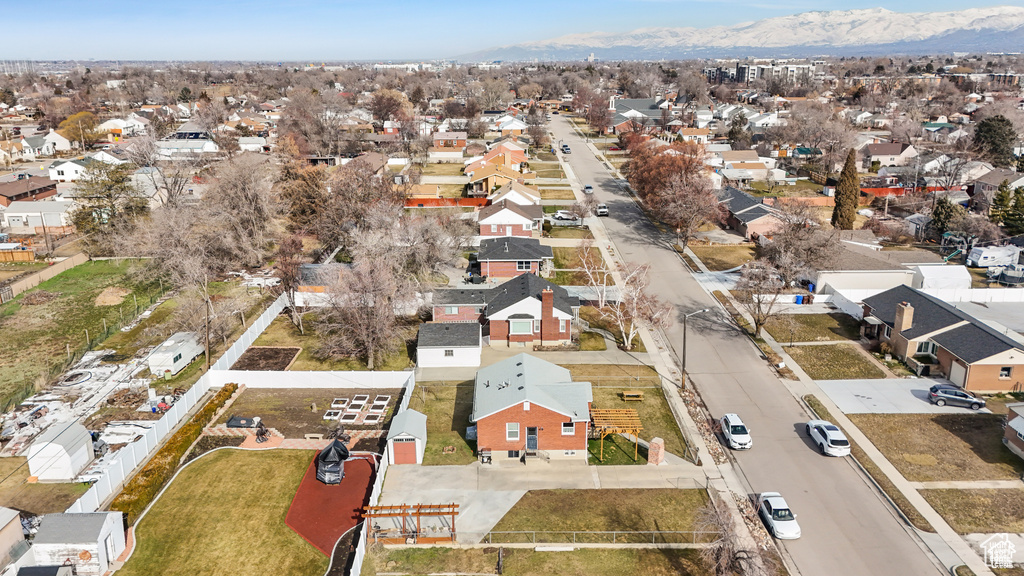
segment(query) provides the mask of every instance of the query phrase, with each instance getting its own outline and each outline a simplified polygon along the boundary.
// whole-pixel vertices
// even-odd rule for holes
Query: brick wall
[[[1010,450],[1019,456],[1024,457],[1024,442],[1017,436],[1017,432],[1011,426],[1006,426],[1004,432],[1004,442]],[[1009,418],[1013,418],[1013,414],[1011,413]]]
[[[552,456],[562,456],[565,450],[578,450],[577,456],[586,457],[588,422],[577,422],[574,426],[574,436],[562,436],[562,423],[569,422],[570,418],[534,404],[528,410],[524,410],[524,404],[519,404],[487,417],[477,423],[478,446],[482,449],[490,449],[494,458],[507,457],[508,450],[524,450],[526,443],[527,427],[538,427],[538,450],[560,453]],[[506,424],[515,422],[520,424],[518,440],[506,440]]]
[[[432,322],[480,322],[483,318],[483,313],[476,311],[475,307],[471,306],[462,306],[458,307],[458,312],[454,314],[450,314],[446,312],[447,306],[433,306]]]
[[[965,387],[968,391],[983,393],[996,392],[1019,391],[1024,385],[1024,364],[1005,364],[1012,367],[1011,378],[999,378],[1001,365],[985,365],[975,364],[970,366]]]
[[[513,225],[505,224],[496,224],[497,230],[492,230],[492,225],[488,224],[480,224],[480,236],[485,237],[500,237],[509,236],[531,238],[533,235],[532,225],[530,230],[525,229],[524,225],[518,224]]]
[[[485,261],[480,263],[481,267],[481,274],[485,276],[497,278],[513,278],[527,272],[523,271],[517,269],[517,263],[510,261]],[[535,273],[539,273],[539,261],[532,261],[529,272]]]

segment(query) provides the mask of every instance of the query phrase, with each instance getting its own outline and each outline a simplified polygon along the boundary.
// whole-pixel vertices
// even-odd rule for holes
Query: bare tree
[[[618,327],[623,340],[623,349],[632,350],[633,340],[643,325],[653,328],[664,326],[668,321],[669,308],[647,291],[649,280],[648,276],[650,269],[649,265],[636,266],[627,264],[623,270],[623,280],[619,287],[619,297],[617,302],[609,305],[601,310],[603,316],[612,320]]]
[[[762,328],[775,312],[775,306],[784,288],[784,284],[779,271],[776,267],[766,260],[756,260],[745,266],[736,285],[735,291],[739,296],[740,303],[754,320],[754,337],[760,337]]]
[[[791,285],[816,272],[823,266],[834,259],[840,247],[839,231],[832,229],[826,229],[813,209],[804,204],[796,203],[782,205],[778,213],[780,224],[773,229],[770,235],[770,241],[761,248],[762,255],[776,267],[785,285]]]
[[[660,219],[676,228],[677,242],[685,247],[703,224],[724,222],[726,211],[712,188],[710,180],[701,172],[682,172],[671,177],[666,187],[650,196],[654,210]]]
[[[580,270],[586,277],[588,286],[593,289],[597,299],[597,307],[600,311],[607,304],[608,280],[612,272],[607,269],[594,240],[589,238],[583,240],[578,247],[577,251]]]
[[[278,274],[281,281],[278,288],[287,297],[292,320],[294,325],[299,328],[300,334],[304,334],[302,322],[295,303],[295,293],[301,281],[301,267],[304,262],[302,237],[296,235],[291,235],[282,240],[278,246],[276,255]]]

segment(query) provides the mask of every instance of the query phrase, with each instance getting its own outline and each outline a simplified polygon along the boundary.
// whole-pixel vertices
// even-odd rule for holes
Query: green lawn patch
[[[855,318],[843,313],[831,313],[827,314],[795,314],[779,315],[769,318],[765,328],[777,342],[802,342],[860,340],[859,323]]]
[[[1001,443],[1003,416],[996,414],[968,413],[964,414],[852,414],[848,416],[900,472],[907,480],[920,482],[941,481],[1007,480],[1019,479],[1024,471],[1024,462]]]
[[[553,214],[560,210],[568,210],[570,206],[562,205],[544,205],[542,207],[544,214]]]
[[[409,408],[419,411],[427,416],[427,442],[425,449],[423,465],[461,465],[475,462],[476,442],[465,439],[466,430],[471,424],[469,420],[473,405],[473,381],[457,382],[418,382],[410,399]],[[453,447],[454,451],[445,452],[445,447]]]
[[[594,237],[590,230],[585,228],[554,226],[548,236],[552,238],[587,239],[593,239]]]
[[[1024,532],[1024,489],[926,489],[919,492],[955,531],[961,534],[978,533],[995,533],[1004,532],[1017,533]]]
[[[203,457],[182,471],[136,528],[137,546],[131,558],[119,572],[124,576],[192,576],[198,574],[259,574],[289,576],[306,576],[323,573],[329,564],[327,558],[285,525],[285,516],[314,452],[304,450],[282,450],[260,451],[221,450]]]
[[[464,165],[460,163],[431,163],[422,166],[422,175],[427,176],[458,176],[463,175],[463,171]]]
[[[833,345],[796,346],[783,348],[793,359],[812,379],[819,380],[863,379],[885,378],[885,373],[851,346],[843,344]]]
[[[588,456],[588,464],[593,465],[613,466],[632,465],[647,465],[648,450],[617,434],[607,436],[604,440],[603,453],[600,439],[589,439],[587,444]],[[634,454],[637,455],[634,461]]]
[[[544,162],[557,162],[558,160],[557,155],[548,151],[542,151],[535,154],[537,160]]]
[[[621,382],[622,386],[617,386],[613,381],[602,380],[593,383],[593,409],[636,409],[643,427],[639,437],[647,442],[656,437],[664,438],[666,451],[683,458],[686,453],[685,442],[660,386],[650,387],[650,380],[640,382],[625,380]],[[644,392],[644,401],[623,401],[621,394],[625,390],[639,389]],[[630,462],[632,462],[633,443],[617,436],[614,437],[627,445]],[[606,437],[605,456],[607,461],[609,450],[608,442],[613,436]],[[624,365],[622,369],[629,369]]]
[[[580,317],[589,323],[591,327],[604,330],[612,334],[620,347],[624,344],[621,333],[617,325],[611,318],[603,317],[598,309],[592,306],[580,306]],[[646,349],[642,340],[638,334],[633,339],[632,343],[633,345],[632,352],[641,353],[645,353]]]
[[[607,349],[607,345],[604,336],[593,332],[582,332],[579,337],[580,349],[582,351],[603,351]]]
[[[315,351],[319,343],[314,327],[315,317],[311,312],[303,316],[304,335],[287,315],[281,315],[274,319],[270,325],[254,342],[255,346],[298,347],[302,349],[288,370],[295,371],[359,371],[368,370],[365,361],[360,358],[349,358],[335,359],[319,356]],[[404,370],[411,365],[408,346],[399,346],[397,353],[375,366],[375,370],[384,371],[393,371]],[[410,327],[409,338],[415,338],[414,328]]]
[[[553,265],[556,270],[551,280],[554,283],[560,285],[587,285],[587,280],[586,276],[582,271],[576,270],[582,266],[578,249],[573,247],[553,247],[553,254],[554,258]],[[604,262],[599,249],[595,247],[590,248],[591,253],[599,259],[603,266]]]
[[[749,246],[730,246],[726,245],[706,246],[691,246],[690,249],[697,258],[711,271],[722,271],[732,269],[753,261],[755,254],[754,248]]]

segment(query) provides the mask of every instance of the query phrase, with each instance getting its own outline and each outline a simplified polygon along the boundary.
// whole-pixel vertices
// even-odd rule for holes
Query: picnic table
[[[643,401],[643,397],[644,395],[643,391],[637,390],[626,390],[622,392],[623,401]]]

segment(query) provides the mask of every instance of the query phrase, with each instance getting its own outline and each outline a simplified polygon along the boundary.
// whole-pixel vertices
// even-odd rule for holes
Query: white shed
[[[42,481],[71,481],[84,469],[93,458],[93,448],[92,439],[87,429],[77,422],[56,422],[51,425],[38,436],[29,447],[28,462],[30,475]]]
[[[426,415],[417,411],[407,409],[393,417],[387,436],[387,451],[389,464],[421,464],[423,459],[427,432],[426,425],[427,419]]]
[[[965,266],[959,265],[940,265],[919,265],[913,267],[914,275],[912,287],[925,290],[930,289],[970,289],[972,284],[972,276]]]
[[[155,349],[150,355],[148,361],[150,372],[156,376],[160,376],[169,370],[172,375],[176,374],[205,352],[204,347],[199,344],[195,335],[187,332],[180,332],[173,335]]]
[[[93,513],[64,513],[44,515],[33,542],[32,551],[37,565],[59,565],[71,560],[78,576],[100,576],[108,572],[111,566],[125,549],[126,545],[122,516],[122,512],[97,512]]]
[[[428,323],[420,325],[417,341],[417,366],[422,367],[479,367],[481,362],[481,325],[475,322],[454,322],[450,323]]]

